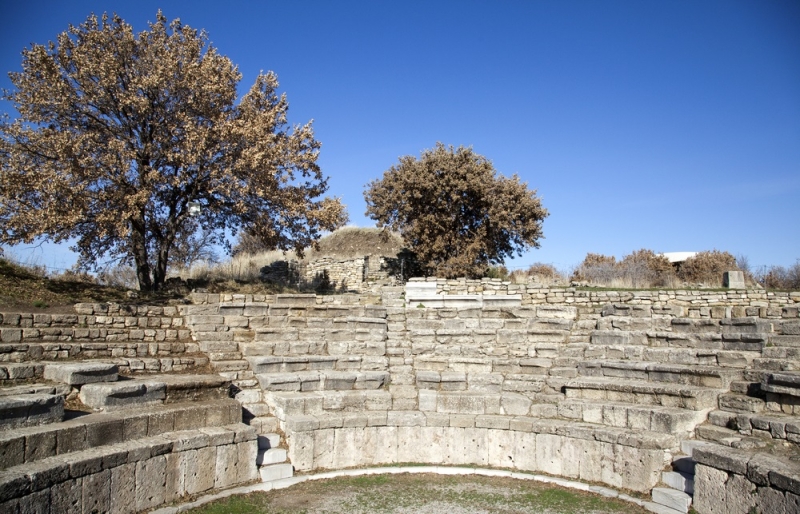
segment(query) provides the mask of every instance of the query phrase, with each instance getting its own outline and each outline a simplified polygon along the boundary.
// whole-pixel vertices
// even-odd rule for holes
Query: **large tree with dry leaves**
[[[175,20],[169,23],[160,11],[147,30],[137,33],[118,16],[89,17],[82,25],[72,26],[47,45],[33,45],[22,52],[22,72],[9,73],[14,88],[1,95],[19,111],[15,120],[5,116],[0,123],[0,243],[30,242],[39,237],[58,242],[75,238],[81,266],[92,269],[100,259],[121,259],[135,265],[141,289],[158,289],[164,282],[172,253],[181,255],[192,242],[225,243],[225,238],[242,229],[271,247],[298,250],[313,244],[323,232],[344,225],[347,214],[338,199],[324,197],[328,185],[317,164],[319,147],[310,124],[292,127],[287,124],[287,99],[276,92],[279,83],[273,73],[260,74],[248,92],[237,101],[237,85],[242,77],[234,64],[209,44],[207,36]]]
[[[489,265],[502,264],[505,259],[532,247],[539,247],[539,240],[543,238],[542,223],[548,213],[535,193],[515,175],[509,178],[498,174],[489,160],[469,148],[446,146],[438,142],[435,148],[423,151],[419,159],[413,156],[402,156],[398,163],[385,172],[382,179],[370,182],[366,189],[367,214],[381,226],[400,232],[406,243],[429,273],[444,277],[482,277]]]

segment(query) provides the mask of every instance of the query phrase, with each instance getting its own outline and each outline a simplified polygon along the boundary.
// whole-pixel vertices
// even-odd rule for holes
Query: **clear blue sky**
[[[748,256],[752,265],[792,265],[800,256],[800,2],[795,0],[653,1],[270,1],[24,1],[0,0],[0,87],[10,87],[6,72],[20,70],[20,51],[32,42],[45,43],[92,12],[116,12],[140,31],[161,7],[169,20],[177,17],[192,27],[206,29],[214,46],[237,63],[244,77],[240,88],[247,90],[260,70],[275,70],[290,103],[290,123],[303,123],[313,118],[316,135],[323,145],[320,163],[330,180],[330,194],[343,197],[354,225],[374,226],[364,215],[363,187],[407,154],[415,155],[438,142],[468,146],[492,160],[500,173],[520,175],[540,195],[549,213],[540,247],[509,263],[513,269],[538,261],[566,268],[580,262],[588,251],[620,257],[642,247],[660,251],[724,250]],[[75,258],[60,252],[37,249],[31,254],[42,264],[67,267]],[[16,253],[25,259],[31,252],[17,247]]]

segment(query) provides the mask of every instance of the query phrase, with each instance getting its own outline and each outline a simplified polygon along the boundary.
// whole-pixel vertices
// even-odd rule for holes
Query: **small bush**
[[[565,283],[566,279],[563,274],[558,271],[553,265],[542,263],[535,263],[525,270],[516,270],[510,273],[509,278],[514,282],[520,284],[532,281],[546,284]]]
[[[724,251],[712,250],[713,251],[700,252],[696,255],[686,260],[680,267],[678,274],[679,278],[684,281],[693,284],[700,283],[709,286],[721,287],[723,284],[723,273],[726,271],[739,270],[735,257],[728,252]]]
[[[504,266],[500,265],[501,266],[490,266],[487,271],[485,275],[488,278],[505,280],[509,280],[509,273],[508,269]]]
[[[72,269],[68,269],[59,274],[53,275],[49,279],[70,282],[79,282],[89,284],[95,284],[99,282],[96,277],[74,266]]]

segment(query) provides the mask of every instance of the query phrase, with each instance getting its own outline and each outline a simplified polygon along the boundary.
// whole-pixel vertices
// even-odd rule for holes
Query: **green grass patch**
[[[500,477],[467,476],[403,473],[405,474],[373,475],[307,481],[287,489],[232,497],[189,511],[193,514],[255,514],[380,513],[481,512],[501,514],[533,513],[550,514],[645,514],[645,510],[633,504],[597,495],[536,482]]]

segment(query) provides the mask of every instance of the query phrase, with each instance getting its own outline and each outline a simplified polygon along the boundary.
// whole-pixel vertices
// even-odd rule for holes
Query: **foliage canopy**
[[[11,122],[7,114],[0,122],[0,243],[30,242],[39,236],[59,242],[76,237],[81,266],[90,269],[104,256],[135,264],[141,289],[156,289],[164,282],[169,261],[189,259],[198,245],[226,243],[226,234],[245,231],[273,248],[301,250],[317,241],[322,231],[332,230],[346,223],[346,211],[338,199],[323,197],[328,185],[317,164],[320,144],[315,140],[311,124],[288,127],[286,96],[277,94],[278,80],[273,73],[262,73],[238,103],[236,87],[242,76],[233,63],[209,44],[207,36],[175,20],[169,23],[160,11],[149,29],[138,34],[118,16],[92,17],[60,34],[55,42],[22,50],[22,72],[9,73],[15,89],[3,91],[2,98],[14,105],[20,116]],[[200,214],[190,215],[191,205],[200,206]]]
[[[406,156],[384,173],[383,178],[369,183],[364,194],[368,206],[366,214],[377,221],[378,226],[398,231],[428,273],[446,277],[482,277],[489,265],[502,264],[504,259],[531,247],[538,247],[542,235],[542,221],[549,214],[533,191],[515,175],[510,178],[497,174],[491,162],[470,148],[446,146],[438,142],[434,149],[423,151],[420,157]]]

